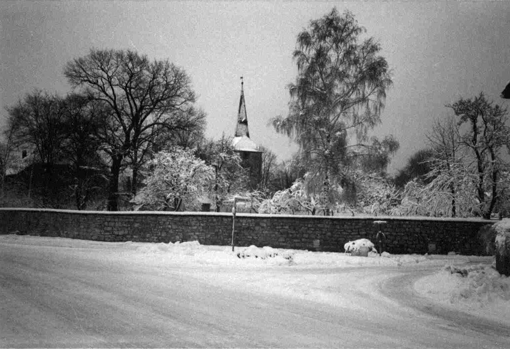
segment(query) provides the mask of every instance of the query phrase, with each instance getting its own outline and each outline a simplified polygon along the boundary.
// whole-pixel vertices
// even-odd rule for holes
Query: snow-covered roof
[[[236,151],[255,152],[261,152],[258,146],[249,137],[245,136],[240,136],[242,137],[234,137],[232,143],[233,146]]]

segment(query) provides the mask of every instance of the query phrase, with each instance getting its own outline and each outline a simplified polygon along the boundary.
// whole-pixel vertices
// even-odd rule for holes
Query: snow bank
[[[376,252],[370,252],[367,257],[352,256],[347,253],[296,251],[293,258],[295,265],[306,268],[329,268],[361,266],[393,266],[414,265],[418,263],[438,264],[438,261],[430,259],[428,257],[420,255],[392,255],[386,252],[382,253],[380,257]],[[445,264],[443,260],[441,264]]]
[[[461,282],[459,287],[452,291],[451,300],[453,302],[462,301],[466,300],[483,306],[495,301],[510,301],[510,278],[502,276],[492,266],[479,265],[474,266],[462,267],[449,266],[445,267],[445,271],[458,278],[462,278]]]
[[[392,255],[386,252],[380,256],[374,252],[369,253],[368,257],[354,257],[347,253],[325,252],[315,252],[303,250],[279,249],[267,246],[263,247],[252,245],[248,247],[236,247],[233,253],[231,247],[219,246],[208,246],[200,245],[198,241],[179,243],[124,243],[137,252],[142,254],[144,258],[156,258],[160,260],[177,260],[181,263],[208,265],[262,266],[267,265],[300,267],[305,268],[332,268],[360,266],[393,266],[414,265],[418,263],[431,263],[443,266],[444,260],[439,262],[422,255]]]
[[[236,254],[240,258],[250,258],[250,257],[263,259],[272,258],[278,256],[278,252],[274,249],[270,247],[266,246],[262,248],[259,248],[254,245],[249,246],[251,247],[246,248]]]
[[[279,259],[282,262],[288,261],[288,263],[292,265],[293,253],[287,250],[278,250],[268,246],[262,247],[264,248],[259,248],[255,245],[251,245],[250,247],[243,249],[237,253],[237,257],[242,259],[249,258],[257,258],[263,260],[271,258]]]
[[[304,250],[278,249],[267,246],[263,247],[252,246],[248,247],[236,247],[233,253],[231,246],[219,246],[201,245],[198,241],[169,243],[111,242],[102,242],[49,237],[42,237],[10,235],[2,235],[0,239],[0,243],[21,244],[28,246],[53,248],[60,247],[72,249],[81,248],[96,251],[101,258],[108,258],[106,251],[119,253],[138,263],[147,262],[160,262],[177,263],[181,265],[224,266],[238,266],[261,267],[270,265],[306,268],[332,268],[362,266],[402,266],[423,263],[438,265],[444,265],[444,259],[435,260],[433,256],[411,255],[392,255],[386,252],[380,256],[374,252],[370,252],[368,257],[356,257],[346,253],[324,252],[313,252]],[[359,246],[371,246],[365,242],[360,242]]]
[[[414,286],[419,293],[434,300],[461,310],[473,313],[490,318],[494,318],[510,323],[510,277],[501,276],[492,266],[480,265],[462,266],[456,266],[448,265],[444,267],[442,271],[417,281]]]

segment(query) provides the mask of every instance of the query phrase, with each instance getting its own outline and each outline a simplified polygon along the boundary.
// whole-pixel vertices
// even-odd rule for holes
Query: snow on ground
[[[416,291],[426,297],[454,308],[488,318],[495,319],[510,323],[510,277],[501,276],[492,266],[481,264],[476,265],[462,266],[447,265],[440,271],[432,275],[422,278],[416,282],[414,286]]]
[[[345,253],[317,252],[266,247],[236,247],[233,253],[231,246],[201,246],[197,241],[178,243],[144,243],[130,242],[110,243],[70,239],[11,235],[0,235],[0,244],[19,244],[40,249],[48,248],[53,249],[58,248],[64,252],[79,256],[77,249],[89,256],[103,260],[110,259],[114,262],[133,263],[150,267],[174,267],[193,270],[196,278],[206,279],[210,282],[227,287],[242,287],[285,296],[311,299],[342,306],[342,301],[331,291],[338,273],[327,274],[327,270],[364,267],[357,272],[341,274],[347,278],[359,278],[369,268],[379,268],[382,277],[394,268],[408,268],[420,266],[437,268],[438,272],[420,279],[414,285],[417,292],[428,298],[454,308],[510,323],[510,278],[501,276],[490,267],[491,257],[484,257],[452,255],[392,255],[384,252],[381,256],[371,251],[367,257],[355,256]],[[297,279],[295,274],[288,271],[299,269],[304,272]],[[344,284],[351,281],[343,280]]]
[[[332,268],[362,266],[397,266],[414,265],[418,263],[434,264],[441,265],[444,256],[440,256],[441,262],[436,256],[410,255],[392,255],[386,252],[380,256],[374,252],[370,252],[368,257],[352,256],[348,253],[318,252],[304,250],[278,249],[266,246],[262,247],[251,246],[247,247],[235,247],[234,253],[231,246],[219,246],[201,245],[198,241],[169,243],[147,243],[129,242],[109,243],[53,237],[35,237],[24,235],[0,235],[0,242],[28,245],[54,247],[77,248],[85,248],[95,250],[102,250],[107,249],[130,255],[134,258],[142,258],[148,261],[152,260],[165,261],[178,261],[183,265],[237,266],[248,267],[286,266],[305,268]],[[467,261],[473,257],[450,256],[451,260],[455,262]]]
[[[319,252],[303,250],[283,249],[268,247],[235,247],[234,253],[231,246],[201,245],[198,241],[169,243],[155,243],[125,242],[112,243],[53,237],[40,237],[24,235],[0,235],[0,243],[20,244],[53,248],[85,249],[93,251],[100,251],[107,250],[127,255],[131,258],[148,262],[155,260],[159,262],[178,262],[183,266],[229,266],[252,267],[285,266],[296,268],[312,269],[317,268],[334,268],[364,266],[393,266],[397,267],[420,264],[443,266],[445,261],[449,264],[459,264],[480,261],[487,261],[487,257],[452,255],[419,255],[415,254],[403,255],[393,255],[383,251],[382,255],[370,251],[368,257],[352,256],[348,253]]]

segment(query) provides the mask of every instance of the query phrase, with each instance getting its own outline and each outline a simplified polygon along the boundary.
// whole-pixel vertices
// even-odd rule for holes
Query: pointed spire
[[[237,122],[236,126],[235,137],[239,137],[246,136],[249,138],[248,119],[247,120],[246,105],[244,95],[244,84],[243,77],[241,77],[241,93],[239,105]]]

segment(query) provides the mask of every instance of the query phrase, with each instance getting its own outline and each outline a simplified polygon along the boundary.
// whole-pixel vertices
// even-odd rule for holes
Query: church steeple
[[[249,132],[248,126],[248,122],[246,110],[246,104],[244,94],[244,84],[243,77],[241,77],[241,92],[239,105],[237,122],[236,126],[235,137],[241,137],[245,136],[249,138],[250,137]]]
[[[249,188],[254,189],[259,185],[262,177],[262,152],[257,145],[250,137],[248,126],[248,122],[246,110],[246,104],[244,94],[244,84],[243,77],[241,77],[241,92],[239,104],[235,135],[232,141],[233,148],[240,156],[242,160],[241,164],[244,168],[249,169],[249,182],[247,183]]]

